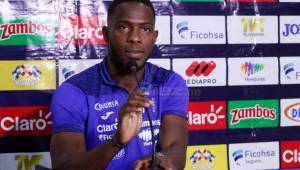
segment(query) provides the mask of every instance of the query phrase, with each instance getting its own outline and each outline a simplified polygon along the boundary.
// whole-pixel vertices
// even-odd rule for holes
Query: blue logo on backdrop
[[[282,31],[283,36],[288,37],[286,36],[293,35],[299,35],[300,37],[300,24],[284,24],[285,27],[283,33]]]
[[[185,38],[184,33],[182,32],[188,31],[188,22],[187,21],[183,21],[183,22],[178,23],[176,27],[181,38]]]
[[[235,162],[239,167],[240,165],[239,161],[242,157],[243,159],[243,150],[238,150],[234,152],[233,152],[232,156],[233,156]]]
[[[292,63],[288,63],[286,64],[285,64],[283,68],[284,68],[285,75],[286,75],[288,79],[291,79],[291,76],[292,72],[296,71],[294,69],[294,64]]]

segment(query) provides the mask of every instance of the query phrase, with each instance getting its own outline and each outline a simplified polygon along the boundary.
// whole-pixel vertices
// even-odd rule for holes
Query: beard
[[[127,63],[123,63],[122,58],[117,54],[116,50],[112,44],[110,42],[109,45],[110,43],[110,47],[111,61],[112,61],[114,65],[118,75],[128,75],[132,73],[131,69],[129,68]],[[138,72],[144,68],[147,60],[149,58],[147,57],[145,61],[144,63],[143,61],[143,64],[139,66],[138,64],[136,71],[137,72]]]

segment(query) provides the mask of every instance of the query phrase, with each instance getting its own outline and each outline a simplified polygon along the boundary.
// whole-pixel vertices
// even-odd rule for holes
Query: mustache
[[[132,46],[129,46],[125,47],[125,52],[135,52],[144,53],[145,51],[145,49],[143,47],[136,45]]]

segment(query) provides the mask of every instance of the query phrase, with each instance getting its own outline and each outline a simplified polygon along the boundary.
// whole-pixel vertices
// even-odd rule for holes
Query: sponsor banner
[[[187,114],[188,120],[188,129],[191,130],[198,130],[219,129],[226,129],[226,101],[214,101],[210,102],[190,102],[188,106],[188,116]]]
[[[52,130],[51,113],[49,110],[49,106],[33,106],[29,107],[0,107],[0,137],[13,136],[44,136],[51,135]]]
[[[147,61],[153,64],[158,66],[159,67],[166,68],[164,69],[170,70],[171,68],[171,66],[170,59],[148,59]]]
[[[278,0],[227,0],[227,2],[243,2],[247,3],[252,2],[252,3],[263,2],[278,2]]]
[[[300,126],[300,98],[296,99],[281,99],[280,103],[281,113],[281,126]]]
[[[300,142],[299,140],[297,141],[285,141],[281,142],[281,168],[300,168]]]
[[[173,44],[225,44],[226,42],[225,25],[225,16],[173,16]]]
[[[41,90],[56,89],[56,64],[54,60],[20,60],[8,61],[2,60],[0,63],[0,76],[4,81],[0,83],[0,90]]]
[[[278,84],[278,61],[277,57],[252,57],[247,58],[243,57],[244,58],[228,58],[228,83],[230,86],[243,85],[259,85]]]
[[[179,2],[224,2],[224,0],[174,0],[172,1]]]
[[[33,16],[26,16],[8,17],[0,16],[0,45],[40,45],[55,44],[55,28],[57,20],[55,16],[43,15],[37,15]]]
[[[230,170],[243,170],[264,169],[279,169],[279,143],[277,142],[261,142],[259,143],[253,143],[233,144],[229,144],[229,160]]]
[[[188,146],[186,156],[186,163],[185,170],[226,170],[228,169],[227,158],[227,147],[224,143],[219,145],[208,145],[192,146]]]
[[[173,70],[182,76],[185,80],[188,87],[212,86],[225,86],[226,84],[226,62],[225,58],[183,58],[181,59],[173,59]]]
[[[50,154],[49,152],[32,152],[30,153],[1,153],[0,156],[0,169],[3,170],[36,170],[41,169],[39,170],[46,169],[50,169],[52,168]]]
[[[283,43],[300,43],[300,16],[280,16],[280,42]]]
[[[230,129],[241,128],[249,128],[270,127],[278,127],[279,123],[279,107],[278,100],[245,100],[241,101],[229,101],[228,104],[228,126]]]
[[[280,83],[283,84],[300,84],[300,57],[280,57]]]
[[[63,83],[66,80],[74,75],[79,73],[96,64],[100,63],[103,60],[101,59],[89,59],[87,60],[59,60],[58,65],[59,63],[59,85]]]
[[[156,16],[156,20],[155,27],[157,31],[158,29],[158,38],[157,36],[156,44],[170,44],[170,16]]]
[[[58,43],[63,44],[69,44],[83,45],[90,44],[99,45],[106,44],[103,37],[102,28],[106,23],[106,16],[102,15],[104,16],[92,16],[88,17],[80,16],[63,16],[59,18],[58,27],[56,34],[56,36]]]
[[[278,23],[277,16],[262,16],[256,15],[258,16],[228,16],[227,20],[228,34],[228,43],[231,44],[257,44],[274,43],[278,43]]]

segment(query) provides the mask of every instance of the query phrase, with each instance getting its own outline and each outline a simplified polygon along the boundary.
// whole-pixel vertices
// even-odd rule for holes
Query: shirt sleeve
[[[69,83],[63,83],[55,92],[52,99],[51,106],[52,120],[53,124],[52,125],[53,131],[54,133],[61,132],[84,132],[84,124],[87,113],[87,101],[86,96],[83,91],[79,88]]]
[[[164,84],[162,88],[160,89],[160,93],[162,104],[161,108],[162,110],[162,116],[169,114],[177,115],[186,118],[187,116],[187,108],[189,100],[189,94],[188,89],[183,78],[179,75],[178,74],[173,72]]]

